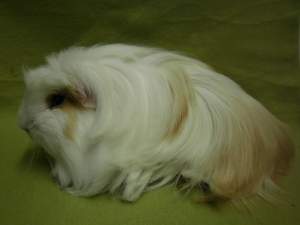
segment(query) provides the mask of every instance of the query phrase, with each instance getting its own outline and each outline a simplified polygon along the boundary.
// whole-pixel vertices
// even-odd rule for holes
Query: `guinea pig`
[[[100,193],[112,193],[128,201],[135,201],[145,192],[169,184],[175,184],[182,177],[190,188],[202,186],[206,191],[227,199],[237,199],[257,195],[263,196],[278,185],[278,178],[287,173],[294,152],[293,144],[288,134],[286,126],[276,118],[261,104],[245,92],[239,85],[200,61],[180,54],[160,49],[118,44],[100,46],[84,47],[73,47],[47,57],[46,64],[24,72],[25,91],[19,114],[19,126],[27,132],[33,140],[41,146],[52,158],[51,172],[62,189],[77,196],[90,196]]]

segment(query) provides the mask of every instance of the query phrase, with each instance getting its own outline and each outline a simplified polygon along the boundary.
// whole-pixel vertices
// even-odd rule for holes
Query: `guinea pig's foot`
[[[58,164],[56,164],[51,171],[52,176],[55,180],[58,185],[63,189],[67,187],[71,186],[72,182],[71,178],[70,177],[67,173],[65,169],[61,166]]]

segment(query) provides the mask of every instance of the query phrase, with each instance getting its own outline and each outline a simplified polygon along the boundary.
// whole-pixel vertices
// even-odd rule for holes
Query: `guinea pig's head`
[[[73,148],[72,151],[76,151],[75,147],[83,151],[86,147],[86,141],[94,121],[97,108],[97,102],[89,75],[84,76],[81,70],[70,65],[66,62],[63,67],[56,56],[48,59],[47,65],[31,70],[24,72],[25,92],[19,112],[19,126],[27,132],[35,142],[42,146],[50,156],[56,159],[64,152],[68,151],[67,148]]]

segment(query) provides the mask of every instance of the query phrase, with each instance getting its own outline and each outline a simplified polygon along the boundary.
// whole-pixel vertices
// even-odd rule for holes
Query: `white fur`
[[[226,165],[227,172],[223,171],[229,177],[227,185],[232,185],[237,188],[244,184],[243,175],[246,181],[251,173],[259,173],[253,187],[244,190],[245,194],[260,192],[266,182],[270,182],[276,163],[274,159],[279,153],[279,137],[285,134],[279,121],[272,116],[263,106],[247,94],[235,83],[228,78],[216,72],[206,65],[194,59],[163,50],[117,44],[102,46],[95,46],[88,48],[74,47],[47,58],[47,65],[29,71],[24,75],[26,90],[20,112],[20,126],[28,130],[32,138],[42,146],[56,160],[52,172],[57,178],[61,186],[73,194],[88,196],[107,191],[120,194],[123,199],[133,202],[144,192],[174,181],[176,177],[181,176],[187,178],[192,186],[204,180],[209,183],[213,191],[222,195],[222,188],[218,179],[220,155],[224,154],[233,155],[233,161]],[[59,108],[49,109],[45,101],[46,97],[52,92],[67,87],[81,87],[89,91],[95,100],[95,106],[76,111],[76,125],[73,139],[67,138],[64,132],[68,122],[68,114]],[[187,114],[178,130],[172,135],[172,131],[182,113],[182,106],[188,106]],[[256,161],[250,160],[248,155],[255,151],[257,139],[261,142]],[[239,165],[239,161],[246,165],[245,174],[239,174]]]

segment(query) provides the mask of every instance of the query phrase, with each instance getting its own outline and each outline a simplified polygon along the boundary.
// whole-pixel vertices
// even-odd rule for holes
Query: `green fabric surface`
[[[0,170],[0,225],[94,225],[98,224],[111,225],[189,225],[193,224],[244,225],[256,224],[267,225],[293,225],[300,224],[300,171],[299,154],[297,154],[290,175],[283,180],[283,186],[287,192],[287,201],[277,205],[271,205],[259,199],[253,199],[248,203],[249,211],[244,207],[235,207],[229,203],[213,206],[195,203],[192,198],[179,193],[175,188],[167,187],[145,194],[137,203],[125,203],[105,194],[91,198],[78,198],[61,191],[50,177],[47,163],[40,154],[33,154],[34,147],[30,139],[17,126],[16,117],[23,90],[22,77],[22,69],[35,66],[43,62],[45,54],[73,45],[90,45],[98,43],[124,43],[148,45],[180,51],[202,60],[233,79],[252,95],[259,100],[274,114],[292,128],[292,134],[299,153],[300,141],[300,84],[298,38],[300,0],[294,0],[160,0],[143,1],[101,0],[29,0],[25,1],[9,0],[1,0],[0,5]]]

